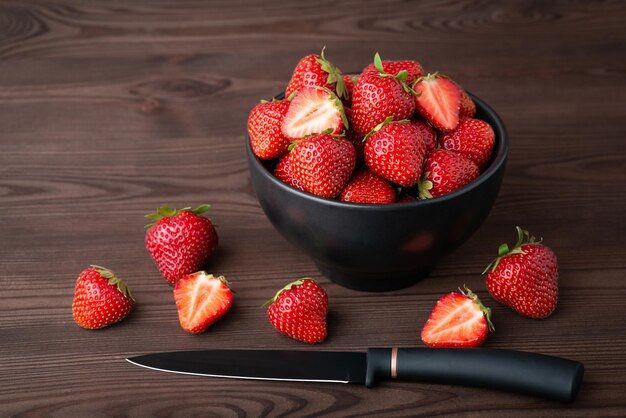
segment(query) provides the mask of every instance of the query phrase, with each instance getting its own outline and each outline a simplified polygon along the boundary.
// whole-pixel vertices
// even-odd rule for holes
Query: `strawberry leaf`
[[[263,308],[268,306],[275,302],[283,292],[289,290],[293,288],[301,285],[306,281],[311,281],[315,282],[316,281],[310,278],[302,278],[288,284],[279,290],[274,296],[274,297],[268,300],[262,305],[260,306]]]

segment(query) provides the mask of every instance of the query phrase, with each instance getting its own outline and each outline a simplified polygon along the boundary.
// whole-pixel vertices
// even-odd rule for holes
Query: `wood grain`
[[[3,0],[0,7],[0,416],[213,416],[296,417],[519,416],[626,416],[626,280],[626,219],[626,151],[623,126],[626,97],[626,5],[622,2],[380,1],[257,2],[231,1],[45,1]],[[412,288],[384,294],[366,294],[339,288],[320,275],[309,260],[274,231],[258,205],[251,188],[242,144],[248,110],[257,102],[282,90],[298,58],[328,45],[328,57],[346,71],[359,71],[377,50],[388,59],[418,58],[429,71],[443,70],[493,106],[505,120],[511,137],[511,152],[502,191],[488,220],[463,247],[445,259],[430,277]],[[331,295],[330,336],[319,350],[362,350],[372,346],[420,346],[419,330],[438,296],[466,283],[493,307],[497,332],[490,337],[486,346],[535,351],[584,361],[587,372],[579,400],[568,406],[529,397],[454,386],[395,382],[370,390],[352,385],[263,383],[196,378],[145,371],[122,361],[125,357],[153,351],[212,348],[307,348],[272,331],[259,305],[287,280],[304,276],[317,277]],[[188,335],[179,328],[171,293],[144,249],[143,214],[165,202],[177,206],[211,202],[211,217],[219,225],[220,249],[210,269],[230,278],[237,293],[233,311],[204,335]],[[559,309],[547,321],[524,319],[496,303],[486,294],[480,272],[501,242],[511,241],[517,223],[544,237],[558,255],[561,268]],[[109,266],[128,282],[139,301],[133,314],[121,324],[96,332],[79,329],[70,318],[74,282],[79,272],[91,263]]]

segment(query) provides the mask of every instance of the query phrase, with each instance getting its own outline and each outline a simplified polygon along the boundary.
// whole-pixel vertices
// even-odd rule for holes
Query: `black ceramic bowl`
[[[475,232],[488,215],[496,199],[504,173],[508,150],[508,138],[504,124],[495,111],[480,99],[472,95],[477,107],[476,118],[486,121],[494,128],[496,138],[494,151],[490,162],[485,170],[475,181],[456,191],[443,196],[423,201],[385,205],[352,204],[323,198],[294,189],[275,178],[266,163],[252,153],[249,138],[246,134],[246,148],[252,184],[262,208],[273,225],[285,238],[312,258],[322,274],[340,285],[357,290],[372,291],[387,291],[406,287],[426,277],[442,257],[459,246]]]

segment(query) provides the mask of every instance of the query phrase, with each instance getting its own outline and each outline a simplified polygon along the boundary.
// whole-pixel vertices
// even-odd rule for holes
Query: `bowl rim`
[[[508,133],[503,121],[496,111],[483,100],[466,90],[468,94],[477,105],[484,113],[489,114],[496,123],[493,127],[497,140],[497,152],[490,165],[478,178],[467,185],[445,195],[424,200],[418,200],[414,202],[405,202],[389,204],[374,204],[343,202],[318,196],[295,188],[281,181],[275,177],[252,151],[249,135],[246,129],[245,135],[246,149],[249,162],[257,166],[259,172],[274,185],[290,193],[315,203],[341,208],[369,211],[392,211],[396,209],[418,207],[443,203],[452,200],[461,195],[470,192],[485,182],[497,172],[506,161],[509,147],[508,140]],[[276,96],[276,99],[284,97],[284,92]]]

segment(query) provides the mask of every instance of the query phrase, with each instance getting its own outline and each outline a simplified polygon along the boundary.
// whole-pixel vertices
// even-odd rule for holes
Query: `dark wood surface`
[[[625,2],[347,1],[295,2],[276,0],[248,4],[232,1],[1,1],[0,9],[0,416],[332,416],[375,417],[459,415],[488,417],[517,416],[626,416],[626,224],[626,150],[624,134],[626,15]],[[242,144],[248,112],[255,103],[283,89],[298,58],[325,46],[330,59],[346,71],[364,68],[376,50],[389,59],[416,58],[429,70],[443,70],[493,106],[505,120],[511,136],[511,152],[502,191],[488,220],[466,244],[441,262],[430,278],[405,290],[381,294],[358,293],[332,284],[318,273],[309,259],[290,245],[269,225],[252,192]],[[331,297],[329,339],[317,348],[325,350],[363,350],[371,346],[421,346],[419,332],[438,296],[467,282],[493,308],[496,330],[485,346],[533,351],[572,358],[587,365],[580,399],[570,406],[519,395],[453,386],[395,382],[372,389],[347,385],[252,382],[180,376],[136,368],[123,358],[147,352],[207,348],[308,348],[273,331],[259,305],[287,281],[306,275],[319,279]],[[219,225],[220,247],[210,271],[228,276],[237,292],[232,312],[203,335],[189,335],[180,329],[170,287],[161,279],[144,247],[143,215],[164,203],[179,206],[212,203],[211,218]],[[544,237],[560,261],[560,302],[556,313],[544,321],[526,319],[497,304],[486,292],[480,272],[501,242],[512,241],[517,223]],[[106,265],[129,283],[139,303],[125,322],[95,333],[77,327],[70,316],[73,288],[77,274],[89,264]]]

